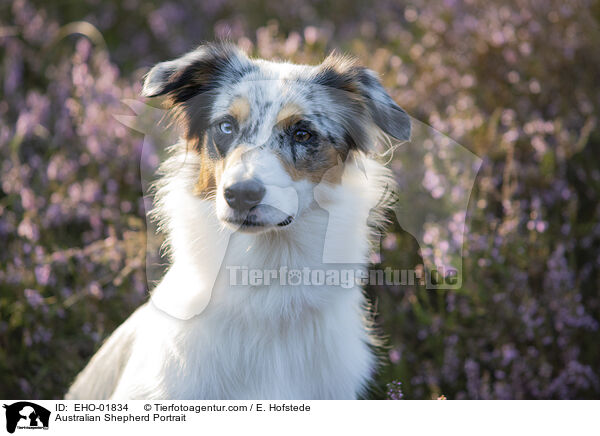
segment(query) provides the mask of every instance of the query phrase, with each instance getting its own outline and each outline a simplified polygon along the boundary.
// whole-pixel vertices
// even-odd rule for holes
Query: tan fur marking
[[[344,163],[338,151],[332,147],[327,152],[327,158],[318,169],[300,168],[289,162],[278,153],[277,156],[281,163],[284,169],[294,181],[303,180],[308,180],[316,184],[317,184],[323,181],[333,184],[340,184],[344,167]]]
[[[204,147],[201,153],[201,165],[197,181],[194,187],[194,194],[200,196],[205,197],[209,196],[211,192],[213,192],[216,187],[216,183],[214,173],[214,163],[208,157]]]
[[[236,118],[239,123],[241,123],[247,120],[250,114],[250,105],[248,101],[245,97],[237,97],[232,103],[229,108],[229,112],[232,116]]]
[[[344,171],[344,167],[345,163],[339,152],[333,148],[328,150],[328,162],[330,165],[325,171],[320,178],[323,181],[327,182],[331,184],[340,184],[342,180],[342,176]]]
[[[289,125],[294,123],[301,119],[304,112],[301,107],[294,103],[289,103],[282,107],[282,108],[279,112],[276,119],[276,123],[281,125],[282,124]]]
[[[198,174],[198,178],[194,187],[194,194],[203,198],[207,198],[213,195],[216,191],[217,185],[223,172],[223,160],[218,160],[216,161],[210,158],[208,154],[207,147],[203,146],[200,152],[200,170]]]

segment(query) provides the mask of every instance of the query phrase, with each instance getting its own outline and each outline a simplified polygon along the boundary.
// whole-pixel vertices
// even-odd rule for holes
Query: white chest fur
[[[350,399],[360,394],[372,374],[375,362],[369,347],[361,310],[362,297],[360,289],[336,289],[337,301],[323,310],[306,309],[283,318],[277,313],[267,313],[266,308],[276,308],[279,304],[272,301],[248,302],[241,310],[232,305],[210,304],[202,314],[189,320],[179,320],[163,313],[150,303],[139,310],[137,322],[145,328],[138,330],[130,358],[112,398],[247,399],[304,399],[327,398]],[[233,292],[253,295],[235,299],[238,304],[243,299],[273,299],[273,293],[291,290],[273,288],[266,290],[236,288]],[[312,287],[309,292],[329,291]],[[260,314],[254,311],[262,306],[263,310]]]

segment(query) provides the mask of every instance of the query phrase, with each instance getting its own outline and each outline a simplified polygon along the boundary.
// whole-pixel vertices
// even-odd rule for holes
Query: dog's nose
[[[230,207],[236,210],[247,210],[259,204],[265,194],[266,190],[263,184],[256,180],[248,180],[246,181],[236,182],[224,189],[224,196]]]

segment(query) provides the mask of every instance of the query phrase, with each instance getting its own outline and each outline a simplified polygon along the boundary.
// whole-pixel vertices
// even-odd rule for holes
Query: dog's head
[[[156,65],[146,76],[142,93],[145,97],[166,96],[166,103],[173,111],[183,127],[187,152],[193,153],[201,164],[195,177],[194,190],[196,195],[215,200],[218,220],[245,232],[254,232],[285,228],[292,224],[313,199],[313,189],[318,183],[340,184],[342,167],[358,154],[369,152],[380,131],[401,141],[410,138],[410,119],[384,90],[375,73],[342,56],[330,55],[318,66],[298,65],[251,59],[233,46],[226,44],[207,44],[177,59]]]

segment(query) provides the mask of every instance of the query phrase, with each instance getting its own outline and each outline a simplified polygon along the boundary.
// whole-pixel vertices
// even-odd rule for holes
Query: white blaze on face
[[[227,115],[234,117],[239,124],[239,129],[246,134],[237,139],[242,142],[231,144],[223,163],[223,171],[217,179],[216,214],[220,221],[234,227],[244,219],[241,212],[233,210],[228,203],[224,194],[226,189],[239,182],[254,180],[259,181],[265,188],[265,194],[259,205],[251,209],[252,218],[268,227],[295,219],[302,210],[310,205],[313,198],[312,191],[315,175],[307,171],[303,174],[295,170],[295,165],[285,163],[286,151],[277,149],[282,146],[274,136],[274,130],[282,130],[287,118],[306,112],[302,90],[297,87],[297,82],[285,80],[294,72],[298,72],[306,67],[283,64],[274,64],[266,62],[261,64],[264,70],[257,78],[250,76],[245,80],[223,90],[217,98],[213,107],[212,121],[215,122]],[[237,104],[241,99],[249,106],[241,118],[238,113]],[[296,108],[297,112],[288,114],[290,107]],[[232,106],[236,106],[236,110],[232,110]],[[253,231],[261,230],[255,227]]]
[[[217,217],[221,220],[225,220],[233,214],[225,199],[224,188],[234,183],[246,180],[253,179],[260,181],[266,188],[265,195],[259,205],[271,206],[281,213],[267,212],[261,219],[268,224],[275,225],[282,221],[289,216],[296,217],[299,210],[299,189],[303,188],[302,184],[294,181],[286,171],[274,151],[260,147],[255,147],[239,153],[227,162],[226,167],[221,177],[217,192],[216,203]]]

